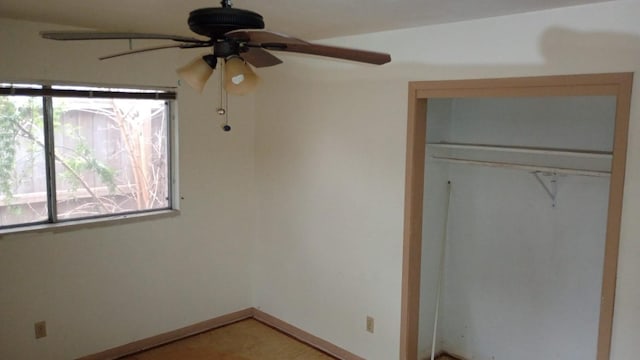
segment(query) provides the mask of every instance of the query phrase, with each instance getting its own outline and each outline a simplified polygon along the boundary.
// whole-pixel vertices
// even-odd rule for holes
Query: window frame
[[[179,214],[178,176],[177,96],[176,88],[139,86],[128,86],[97,84],[83,84],[60,82],[11,81],[0,81],[0,96],[27,96],[42,99],[42,113],[46,183],[47,219],[40,221],[4,225],[0,225],[0,238],[8,234],[27,232],[48,231],[58,229],[112,224],[177,215]],[[57,212],[57,196],[55,164],[55,155],[53,99],[62,97],[85,98],[148,100],[163,100],[165,105],[166,122],[167,170],[167,206],[161,208],[127,211],[111,214],[104,214],[66,219],[59,219]]]

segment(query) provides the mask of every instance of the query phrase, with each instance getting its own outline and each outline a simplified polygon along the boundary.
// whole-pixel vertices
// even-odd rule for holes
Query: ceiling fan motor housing
[[[188,20],[189,27],[195,33],[209,37],[213,39],[223,39],[226,33],[234,30],[245,29],[263,29],[265,25],[261,15],[251,11],[240,9],[227,7],[225,8],[204,8],[191,11]]]

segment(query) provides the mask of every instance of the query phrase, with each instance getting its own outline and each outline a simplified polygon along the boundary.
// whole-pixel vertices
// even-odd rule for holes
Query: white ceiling
[[[604,0],[294,0],[235,0],[233,6],[258,12],[264,16],[267,29],[310,40],[347,35],[481,18],[599,2]],[[192,35],[186,23],[189,11],[198,8],[219,6],[219,0],[192,0],[188,1],[162,0],[1,0],[0,5],[0,17],[29,20],[105,30],[151,32],[185,35]]]

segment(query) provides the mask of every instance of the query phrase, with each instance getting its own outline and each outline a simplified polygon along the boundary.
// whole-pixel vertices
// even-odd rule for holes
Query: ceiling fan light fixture
[[[184,66],[176,70],[179,77],[201,94],[206,83],[211,76],[216,66],[217,59],[213,54],[209,54],[202,56],[200,56]]]
[[[259,79],[251,67],[239,56],[232,56],[227,58],[225,63],[224,80],[224,86],[227,93],[235,95],[244,95],[254,91],[258,84]]]

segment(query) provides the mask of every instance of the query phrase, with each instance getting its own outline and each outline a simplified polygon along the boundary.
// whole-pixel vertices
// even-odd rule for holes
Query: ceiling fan
[[[192,62],[177,70],[178,74],[195,89],[201,92],[220,59],[225,66],[224,77],[224,86],[227,93],[242,95],[252,91],[257,84],[257,77],[247,62],[257,68],[273,66],[283,62],[269,51],[277,51],[307,54],[378,65],[382,65],[391,61],[390,54],[314,44],[286,35],[263,30],[265,26],[263,18],[259,13],[232,7],[232,0],[221,0],[221,7],[203,8],[191,11],[188,20],[189,28],[197,34],[207,37],[206,40],[190,37],[160,34],[113,32],[46,31],[39,33],[43,38],[57,40],[164,39],[176,42],[171,44],[135,49],[101,57],[101,60],[143,52],[172,48],[190,49],[195,48],[212,48],[212,53],[197,57]]]

